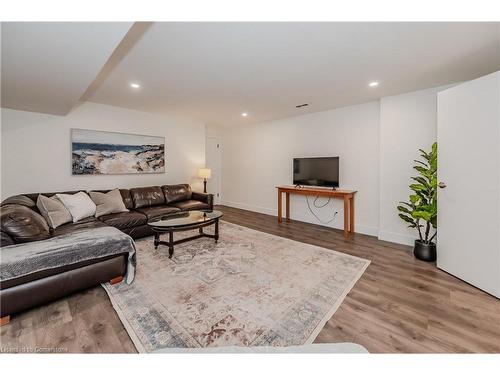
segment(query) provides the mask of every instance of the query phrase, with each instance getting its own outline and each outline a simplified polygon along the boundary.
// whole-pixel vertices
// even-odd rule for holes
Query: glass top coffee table
[[[159,219],[152,220],[147,223],[151,228],[155,234],[154,245],[156,250],[160,244],[168,246],[169,252],[169,258],[171,258],[174,252],[174,246],[184,242],[204,237],[213,238],[216,244],[219,238],[219,220],[224,214],[220,211],[214,210],[208,211],[191,211],[172,214],[163,217]],[[200,234],[174,241],[173,236],[174,232],[193,230],[194,229],[198,229]],[[214,235],[210,234],[204,233],[203,228],[211,225],[215,226]],[[169,237],[168,241],[160,241],[160,234],[168,233]]]

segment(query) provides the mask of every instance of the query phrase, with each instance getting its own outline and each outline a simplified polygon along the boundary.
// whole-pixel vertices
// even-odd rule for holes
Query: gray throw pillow
[[[56,196],[50,197],[50,198],[40,194],[37,200],[37,206],[41,214],[45,219],[51,228],[56,228],[61,225],[72,221],[72,217],[70,213],[67,209],[59,200]]]
[[[130,211],[126,208],[121,195],[119,189],[115,189],[107,193],[95,192],[91,191],[89,194],[91,198],[96,205],[96,210],[95,217],[97,218],[104,215],[113,213],[126,212]]]

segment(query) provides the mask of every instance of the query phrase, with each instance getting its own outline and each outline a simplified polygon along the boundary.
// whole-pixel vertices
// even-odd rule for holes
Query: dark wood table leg
[[[153,228],[154,234],[154,242],[155,250],[158,246],[163,245],[168,247],[169,254],[169,258],[172,258],[174,253],[174,247],[182,243],[200,238],[204,238],[205,237],[214,239],[217,245],[219,238],[219,218],[215,218],[208,221],[198,223],[194,223],[193,225],[181,227],[181,228],[172,227],[160,228]],[[179,231],[196,230],[197,228],[200,234],[178,239],[176,242],[174,239],[174,232]],[[214,225],[214,234],[206,233],[203,228],[206,227],[211,226]],[[160,237],[163,233],[163,235],[168,235],[168,240],[164,239],[162,241]]]
[[[215,243],[217,243],[219,238],[219,219],[216,219],[215,222],[215,233],[214,240],[215,238]]]
[[[169,231],[169,241],[168,245],[169,251],[169,258],[172,258],[174,252],[174,248],[173,241],[174,243],[173,236],[173,231]]]

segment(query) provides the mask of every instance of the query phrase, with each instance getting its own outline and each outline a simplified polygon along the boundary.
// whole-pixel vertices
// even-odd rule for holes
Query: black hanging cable
[[[331,199],[331,197],[328,198],[327,202],[322,205],[317,205],[317,201],[320,197],[321,196],[316,196],[313,202],[314,207],[318,208],[322,208],[326,206],[330,203]]]
[[[323,221],[313,210],[311,206],[309,201],[309,197],[307,195],[305,196],[308,208],[311,213],[319,222],[323,224],[327,224],[331,223],[335,219],[337,214],[339,213],[335,209],[333,216],[330,220],[326,221]],[[329,197],[326,203],[322,205],[317,205],[317,200],[320,198],[317,195],[313,202],[313,206],[317,208],[322,208],[329,204],[331,200],[331,197]]]

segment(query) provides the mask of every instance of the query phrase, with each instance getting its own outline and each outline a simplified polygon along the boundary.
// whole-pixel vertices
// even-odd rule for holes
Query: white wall
[[[222,134],[222,192],[223,204],[275,215],[277,203],[275,185],[292,184],[292,158],[304,156],[340,156],[340,187],[358,190],[356,206],[356,232],[378,235],[380,239],[411,245],[418,234],[407,227],[399,217],[396,208],[399,201],[407,200],[410,192],[408,187],[415,172],[412,168],[413,160],[419,156],[418,148],[428,148],[436,140],[437,126],[437,93],[451,86],[445,86],[384,98],[375,102],[249,126],[209,131]],[[292,198],[292,219],[320,224],[310,213],[302,195]],[[335,208],[340,212],[332,226],[338,228],[343,226],[343,206],[341,201],[334,201]],[[332,216],[332,208],[316,210],[324,221]]]
[[[413,174],[412,161],[418,154],[417,148],[427,148],[436,138],[436,93],[445,88],[435,88],[386,98],[370,103],[249,126],[232,128],[207,128],[207,134],[222,136],[222,198],[224,204],[275,215],[277,206],[275,186],[292,183],[292,157],[340,155],[340,187],[358,189],[356,209],[356,231],[376,235],[382,239],[410,245],[417,234],[407,228],[397,215],[396,206],[398,201],[407,199],[409,192],[408,185]],[[205,128],[203,124],[93,103],[83,103],[65,117],[2,109],[1,153],[2,159],[2,198],[13,194],[42,191],[142,186],[156,184],[190,182],[199,190],[203,186],[196,176],[197,168],[205,165]],[[149,175],[71,176],[70,128],[81,128],[166,136],[166,173]],[[292,197],[292,218],[306,222],[319,223],[308,211],[304,196]],[[330,218],[334,209],[340,212],[331,226],[341,228],[343,224],[343,206],[341,201],[336,200],[326,208],[316,211],[323,220]]]
[[[276,186],[293,184],[292,157],[325,156],[340,156],[340,188],[359,190],[356,199],[356,231],[376,235],[378,227],[379,177],[379,165],[378,161],[379,149],[379,101],[355,106],[311,114],[250,126],[234,128],[224,128],[222,143],[222,194],[223,204],[276,215],[277,199]],[[316,223],[317,221],[308,210],[304,196],[292,196],[291,203],[292,219]],[[335,199],[332,203],[339,214],[330,226],[338,228],[343,227],[343,202]],[[314,209],[325,222],[332,215],[333,209]]]
[[[2,147],[1,194],[2,198],[19,193],[56,191],[78,189],[91,189],[156,185],[175,183],[192,183],[194,189],[202,189],[202,184],[196,176],[198,168],[205,165],[205,125],[200,123],[99,104],[85,102],[75,108],[66,116],[56,116],[1,108],[1,141]],[[71,157],[70,128],[78,128],[121,132],[150,135],[165,137],[166,151],[166,173],[155,174],[103,175],[81,176],[71,176]]]
[[[408,186],[412,183],[411,176],[417,175],[413,168],[413,160],[419,157],[419,148],[428,150],[437,137],[437,93],[446,87],[439,87],[396,96],[382,98],[380,102],[380,204],[379,239],[411,245],[418,236],[414,229],[407,228],[406,224],[399,218],[396,206],[399,201],[408,201],[410,190]]]

